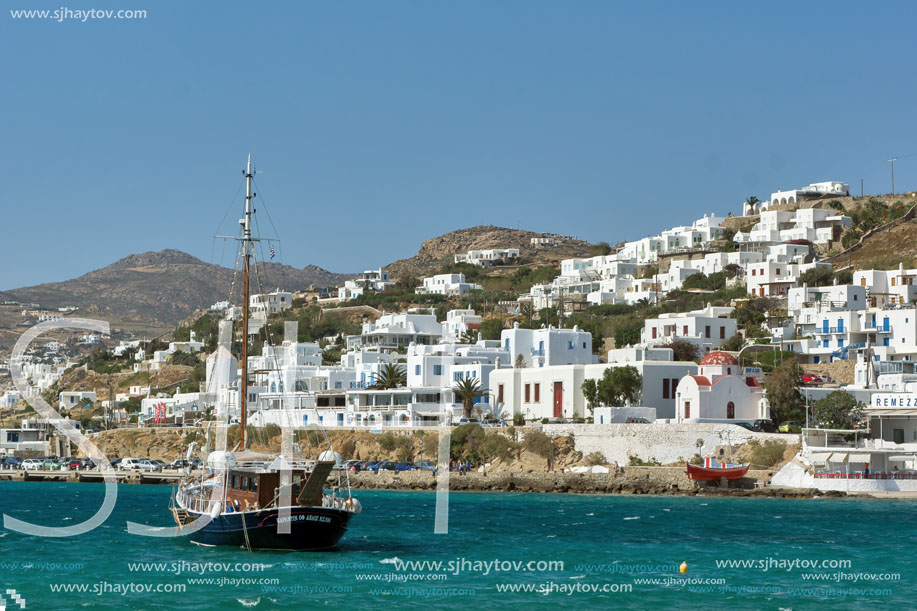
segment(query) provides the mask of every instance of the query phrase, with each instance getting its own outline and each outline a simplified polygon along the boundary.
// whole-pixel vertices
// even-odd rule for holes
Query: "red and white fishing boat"
[[[711,457],[707,457],[703,466],[686,463],[686,472],[689,478],[698,481],[717,481],[721,478],[732,479],[737,479],[745,476],[751,463],[737,464],[721,463]]]

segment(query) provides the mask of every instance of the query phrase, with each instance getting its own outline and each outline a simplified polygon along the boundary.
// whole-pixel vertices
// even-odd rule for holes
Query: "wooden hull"
[[[698,481],[717,481],[721,478],[732,479],[737,479],[745,476],[750,467],[749,463],[738,467],[724,468],[710,468],[686,463],[686,472],[689,478]]]

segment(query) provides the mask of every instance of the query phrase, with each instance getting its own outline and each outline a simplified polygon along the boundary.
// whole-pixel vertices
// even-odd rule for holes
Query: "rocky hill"
[[[473,250],[499,248],[518,248],[524,263],[529,263],[542,265],[555,264],[565,258],[591,256],[593,246],[587,242],[578,240],[563,242],[555,246],[545,247],[532,247],[530,238],[539,237],[543,234],[530,231],[483,225],[454,231],[424,241],[415,257],[395,261],[386,267],[392,278],[397,279],[405,275],[418,276],[437,271],[445,265],[453,263],[455,254],[467,252]]]
[[[202,261],[186,253],[174,249],[128,256],[108,266],[67,281],[44,284],[6,291],[7,298],[23,302],[36,302],[46,307],[77,306],[79,315],[100,317],[115,322],[135,321],[173,326],[197,309],[205,308],[218,301],[228,298],[235,270]],[[258,291],[259,283],[266,290],[281,288],[292,291],[300,290],[313,284],[323,286],[338,284],[351,275],[332,273],[315,266],[308,266],[300,269],[276,263],[258,263],[258,275],[253,276],[253,291]]]

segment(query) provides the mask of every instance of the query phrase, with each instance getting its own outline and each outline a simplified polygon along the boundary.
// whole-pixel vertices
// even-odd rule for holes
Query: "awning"
[[[813,464],[817,464],[821,465],[825,464],[831,455],[831,453],[827,453],[821,452],[823,453],[812,453],[811,457],[811,461]]]
[[[900,461],[902,462],[912,460],[916,457],[913,455],[896,455],[890,456],[888,458],[889,461]]]
[[[849,462],[854,463],[861,463],[865,464],[870,462],[871,458],[871,455],[867,453],[851,453],[849,456]]]
[[[848,457],[847,453],[836,452],[831,454],[831,455],[828,459],[829,462],[834,463],[842,463],[847,462]]]
[[[866,416],[917,416],[917,408],[880,407],[872,407],[864,410]]]
[[[417,416],[426,417],[433,417],[444,416],[448,414],[448,411],[443,412],[437,411],[416,411],[413,413]]]

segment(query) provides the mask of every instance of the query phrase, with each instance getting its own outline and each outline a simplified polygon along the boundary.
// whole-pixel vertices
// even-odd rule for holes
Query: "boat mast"
[[[241,425],[240,436],[240,449],[245,450],[246,443],[248,376],[247,351],[249,319],[249,268],[253,242],[251,232],[252,199],[254,195],[252,191],[253,174],[251,157],[249,153],[246,169],[244,173],[246,181],[245,215],[242,221],[243,228],[242,247],[243,262],[242,313],[241,379],[240,388]]]

